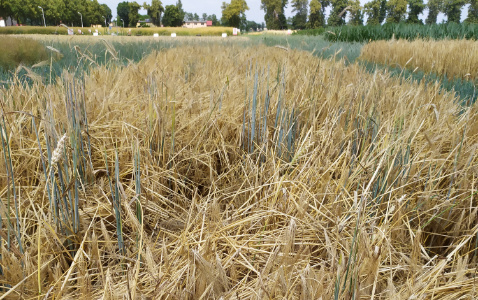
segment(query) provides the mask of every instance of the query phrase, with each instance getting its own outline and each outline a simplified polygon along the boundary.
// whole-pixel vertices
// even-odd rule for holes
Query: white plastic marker
[[[225,38],[227,37],[227,33],[222,33],[222,37]]]
[[[159,36],[159,34],[158,33],[154,33],[153,36],[153,37],[158,38]]]
[[[175,38],[176,37],[176,33],[171,33],[171,37]]]
[[[287,35],[291,35],[292,34],[292,30],[290,29],[288,29],[287,34]]]
[[[235,37],[238,33],[237,31],[238,29],[237,28],[233,28],[233,34]]]
[[[93,36],[98,36],[98,34],[99,33],[95,32],[94,31]]]

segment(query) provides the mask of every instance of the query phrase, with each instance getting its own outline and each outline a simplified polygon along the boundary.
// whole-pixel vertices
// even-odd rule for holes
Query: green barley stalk
[[[9,188],[11,179],[13,195],[15,211],[16,222],[17,230],[16,237],[19,245],[19,249],[23,254],[23,247],[21,241],[21,236],[20,217],[17,198],[16,194],[15,181],[13,170],[11,153],[10,149],[10,145],[7,132],[6,131],[6,126],[4,116],[2,116],[3,127],[0,123],[0,134],[2,142],[2,146],[4,154],[5,163],[7,171],[7,176],[8,186]],[[7,217],[10,213],[10,189],[8,188],[7,191]],[[8,235],[9,240],[7,242],[10,248],[10,229]],[[11,222],[9,219],[8,221],[11,227]]]

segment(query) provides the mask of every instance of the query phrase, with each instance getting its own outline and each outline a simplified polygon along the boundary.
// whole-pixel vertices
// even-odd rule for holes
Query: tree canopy
[[[385,20],[386,14],[386,0],[372,0],[364,5],[364,8],[365,12],[368,16],[367,24],[370,25],[376,25],[383,24],[381,23]]]
[[[302,29],[306,28],[307,24],[308,6],[308,0],[292,0],[292,4],[293,10],[291,11],[297,13],[293,16],[292,21],[292,27],[295,29]]]
[[[447,17],[447,22],[451,22],[460,23],[461,11],[461,10],[466,3],[466,0],[444,0],[443,5],[443,12]]]
[[[323,12],[321,3],[317,0],[311,0],[310,5],[310,13],[309,17],[308,28],[316,28],[323,27],[325,24],[325,18]]]
[[[440,11],[442,11],[443,7],[443,0],[428,0],[427,7],[429,12],[426,20],[426,24],[434,24],[437,22],[437,18]]]
[[[367,24],[376,25],[380,24],[405,22],[415,24],[423,24],[419,17],[424,11],[428,11],[425,24],[436,24],[439,13],[446,15],[446,21],[460,23],[462,10],[467,5],[468,13],[464,22],[471,23],[478,23],[478,0],[427,0],[425,5],[424,0],[369,0],[362,8],[360,0],[290,0],[293,14],[287,19],[285,15],[285,9],[290,2],[287,0],[261,0],[261,8],[264,12],[264,19],[268,29],[283,29],[292,28],[296,29],[313,28],[325,26],[325,11],[331,11],[326,25],[335,26],[342,26],[348,19],[348,24],[356,26],[363,25],[364,15],[367,14]],[[20,24],[31,25],[43,25],[42,6],[44,13],[46,25],[58,25],[63,22],[69,26],[80,26],[82,21],[84,26],[109,23],[113,16],[110,8],[105,4],[98,3],[105,0],[0,0],[0,17],[6,18],[11,17],[17,20]],[[177,0],[176,4],[163,7],[162,0],[144,0],[143,4],[133,1],[123,1],[118,4],[117,11],[119,26],[124,19],[124,26],[135,26],[141,18],[139,11],[142,7],[147,10],[147,15],[154,25],[181,26],[184,20],[211,20],[214,26],[221,25],[238,27],[242,29],[258,28],[257,23],[247,22],[245,13],[249,8],[245,0],[227,0],[221,4],[222,14],[221,23],[216,16],[205,13],[185,12],[181,0]]]
[[[178,27],[182,25],[183,20],[181,17],[180,11],[176,5],[167,5],[165,9],[164,15],[162,21],[163,25],[169,27]]]
[[[164,7],[162,6],[162,2],[159,0],[152,0],[151,4],[150,5],[145,2],[144,1],[143,8],[147,10],[147,13],[151,20],[154,25],[159,26],[161,25],[161,15],[164,11]]]
[[[328,25],[335,26],[340,26],[345,24],[345,18],[346,14],[345,11],[348,5],[348,0],[331,0],[332,10],[328,19]]]
[[[465,18],[465,22],[470,23],[478,24],[478,0],[469,0],[469,3],[470,5],[468,9],[468,14],[466,20]]]
[[[0,16],[4,18],[12,17],[20,23],[30,25],[43,25],[42,9],[44,13],[46,25],[58,25],[62,22],[69,25],[75,25],[80,26],[82,17],[84,26],[89,26],[93,24],[104,24],[104,20],[103,16],[110,20],[111,18],[111,10],[107,5],[98,3],[98,0],[0,0]],[[79,13],[81,13],[81,18]]]
[[[242,19],[245,23],[245,11],[250,9],[249,8],[245,0],[231,0],[231,3],[223,2],[221,7],[222,11],[222,21],[224,25],[230,26],[238,28],[245,26],[245,24],[241,24]]]
[[[387,18],[386,22],[389,23],[398,23],[404,20],[407,10],[407,0],[389,0],[386,4],[387,14]]]
[[[127,26],[129,26],[129,14],[130,8],[128,4],[129,3],[125,1],[120,3],[119,3],[117,7],[118,21],[124,21],[124,25]]]
[[[141,5],[139,4],[135,1],[128,3],[129,9],[128,17],[129,21],[129,23],[128,23],[130,27],[136,27],[137,24],[140,19],[139,10],[140,8],[141,10]]]
[[[350,17],[349,21],[349,25],[358,26],[363,25],[363,14],[361,5],[359,0],[350,0],[349,3],[350,8],[349,9]]]
[[[287,0],[261,0],[261,8],[265,13],[265,17],[266,25],[268,29],[283,29],[287,28],[287,22],[286,18],[284,14],[284,10],[288,2]]]
[[[418,17],[423,11],[425,9],[425,5],[422,0],[408,0],[409,10],[408,16],[407,23],[421,24],[423,23]]]

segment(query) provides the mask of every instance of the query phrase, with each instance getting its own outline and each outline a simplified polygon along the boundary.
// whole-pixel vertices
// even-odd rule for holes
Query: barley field
[[[475,105],[464,105],[455,93],[440,89],[440,82],[419,84],[379,69],[369,72],[358,63],[335,57],[323,59],[310,52],[237,40],[233,42],[218,39],[180,44],[147,52],[137,61],[120,62],[121,45],[109,40],[95,44],[108,61],[97,65],[95,57],[71,40],[68,48],[75,52],[77,64],[88,62],[88,71],[82,75],[67,67],[51,83],[34,69],[24,66],[25,76],[11,71],[11,78],[0,86],[1,111],[0,132],[2,155],[0,162],[0,299],[344,299],[475,299],[478,232],[477,177],[478,111]]]
[[[467,80],[478,80],[478,41],[474,40],[443,40],[439,41],[427,40],[417,40],[413,41],[401,40],[390,40],[388,41],[377,41],[366,44],[362,49],[360,59],[387,65],[393,65],[414,70],[420,70],[429,73],[433,73],[451,78],[459,78]]]

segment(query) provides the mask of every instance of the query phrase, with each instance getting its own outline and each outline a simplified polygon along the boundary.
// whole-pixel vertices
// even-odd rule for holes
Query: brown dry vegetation
[[[1,90],[3,136],[9,138],[16,194],[15,200],[2,155],[0,171],[2,236],[11,235],[11,248],[2,238],[0,282],[15,288],[2,291],[9,297],[101,298],[156,299],[334,299],[475,299],[475,237],[478,231],[476,198],[478,110],[459,106],[451,93],[440,93],[437,86],[413,85],[379,72],[370,75],[355,64],[320,60],[309,53],[274,48],[209,45],[173,49],[151,55],[142,62],[122,68],[96,68],[81,82],[67,74],[54,86],[16,84]],[[59,170],[77,177],[79,226],[77,232],[70,223],[55,222],[56,214],[49,201],[46,182],[61,182]],[[67,137],[59,165],[48,166],[47,141],[54,147],[65,131]],[[119,250],[113,187],[118,185],[124,250]],[[59,201],[74,199],[75,179],[61,188]],[[78,144],[87,149],[89,140],[91,151],[78,166]],[[42,157],[53,175],[45,178]],[[18,204],[18,226],[15,219],[14,199]],[[14,237],[19,224],[21,247]],[[7,227],[7,213],[12,221]],[[117,161],[118,174],[113,175]],[[138,157],[141,171],[136,168]]]
[[[362,49],[361,55],[361,59],[386,65],[398,66],[402,68],[417,69],[427,73],[434,73],[440,75],[446,75],[449,79],[453,77],[470,80],[478,80],[478,41],[468,40],[444,40],[440,41],[420,40],[411,41],[403,40],[391,40],[389,41],[377,41],[366,44]]]

